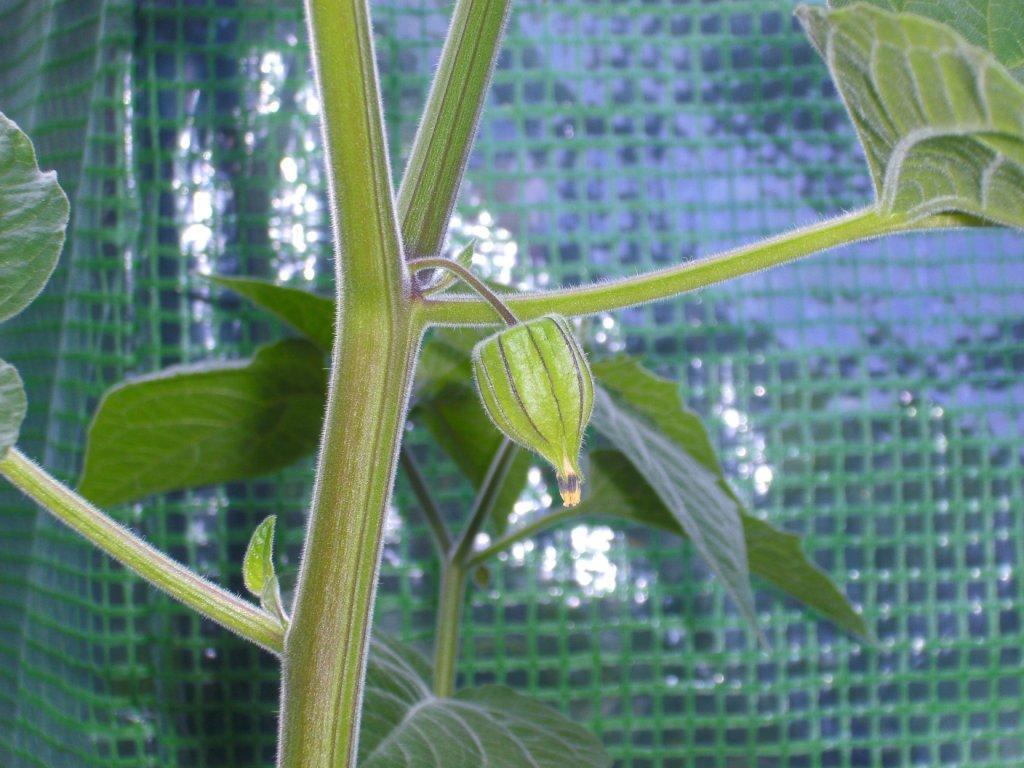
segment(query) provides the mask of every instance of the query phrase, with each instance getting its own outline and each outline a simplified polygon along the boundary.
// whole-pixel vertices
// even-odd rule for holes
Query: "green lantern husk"
[[[478,389],[486,411],[499,430],[512,440],[544,457],[555,469],[563,502],[568,507],[574,506],[580,502],[582,480],[579,458],[584,431],[592,412],[594,391],[590,367],[568,321],[562,316],[548,315],[511,326],[479,342],[473,350],[473,367]]]

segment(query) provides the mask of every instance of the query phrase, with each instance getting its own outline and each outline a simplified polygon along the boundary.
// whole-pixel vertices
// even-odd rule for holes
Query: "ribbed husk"
[[[473,366],[477,384],[485,409],[499,430],[515,442],[541,455],[555,468],[563,501],[566,506],[573,506],[580,501],[582,479],[579,467],[579,457],[584,431],[591,415],[593,404],[593,380],[586,358],[567,320],[559,315],[548,315],[509,327],[479,342],[473,352]]]

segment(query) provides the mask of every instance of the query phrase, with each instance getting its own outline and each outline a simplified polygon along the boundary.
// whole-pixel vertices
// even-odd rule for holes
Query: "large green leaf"
[[[739,504],[723,478],[700,419],[684,407],[675,384],[655,376],[630,357],[596,363],[592,368],[600,386],[595,387],[594,409],[591,424],[630,460],[691,540],[753,627],[758,626],[749,579],[748,559]]]
[[[905,12],[927,17],[951,27],[961,34],[968,42],[987,49],[1019,78],[1024,77],[1024,5],[1018,0],[831,0],[830,5],[837,9],[853,5],[859,2],[867,2],[891,12]]]
[[[548,706],[520,695],[508,688],[494,685],[460,690],[452,698],[436,698],[426,682],[430,672],[423,657],[411,649],[388,640],[375,640],[369,657],[361,731],[359,768],[578,768],[608,768],[611,760],[595,737]]]
[[[13,121],[0,113],[0,322],[18,314],[39,294],[55,268],[64,240],[69,214],[68,200],[59,185],[55,172],[40,172],[32,143]]]
[[[471,351],[484,334],[475,329],[453,329],[437,328],[431,330],[426,338],[418,360],[416,382],[414,388],[414,396],[418,399],[428,399],[437,397],[441,391],[452,386],[466,388],[472,391],[472,376]]]
[[[481,408],[471,382],[470,351],[481,336],[480,330],[434,329],[423,348],[417,371],[413,411],[415,420],[424,423],[473,484],[478,488],[502,439]],[[329,352],[333,337],[334,302],[306,291],[256,279],[217,277],[214,282],[233,291],[290,326],[322,350]],[[230,472],[226,467],[217,481],[238,480],[266,473],[315,450],[316,442],[308,429],[287,453],[252,451],[251,435],[243,428],[220,434],[219,449],[245,459],[235,462]],[[105,430],[90,435],[83,488],[89,490],[116,480],[100,478],[118,467],[115,444],[101,445],[99,441]],[[496,509],[505,513],[492,522],[499,533],[524,484],[532,459],[522,451],[506,478]],[[178,489],[214,482],[207,472],[198,471],[193,465],[179,462],[165,465],[161,471],[164,481],[161,490]],[[96,422],[112,428],[116,411],[104,400]],[[248,420],[239,418],[244,404],[237,402],[234,416],[243,424],[260,418],[263,404],[255,400]],[[162,429],[171,429],[173,414],[157,413]],[[295,379],[296,395],[303,395],[308,382],[301,376]],[[290,381],[281,374],[276,379],[283,395]],[[159,375],[126,386],[142,386],[164,377]],[[145,413],[136,416],[136,429],[141,429]],[[179,412],[182,419],[192,419],[190,412]],[[267,367],[258,367],[249,373],[267,372]],[[123,500],[126,490],[117,492],[118,500]],[[145,493],[154,492],[147,481]],[[140,495],[141,486],[130,497]],[[231,440],[239,441],[232,449]]]
[[[221,276],[212,278],[213,282],[229,289],[281,320],[326,352],[330,352],[332,347],[335,317],[335,301],[304,290],[280,285],[265,280]]]
[[[159,492],[247,478],[285,467],[312,451],[318,443],[326,394],[326,374],[322,351],[305,340],[291,339],[261,348],[250,362],[177,367],[116,386],[105,395],[90,427],[80,491],[97,504],[114,504]]]
[[[835,10],[804,6],[796,13],[825,60],[856,127],[870,167],[882,211],[905,215],[914,220],[951,213],[1009,226],[1024,227],[1024,87],[988,50],[972,45],[949,26],[912,13],[893,13],[862,2]]]
[[[869,639],[871,634],[863,618],[853,607],[827,574],[810,561],[802,550],[799,536],[778,530],[766,522],[742,512],[741,517],[750,570],[779,590],[815,610],[841,628],[863,639]],[[619,451],[602,449],[591,452],[589,457],[588,494],[578,509],[579,515],[619,518],[662,529],[683,537],[685,532],[654,490],[627,457]]]
[[[0,359],[0,459],[4,456],[9,448],[13,446],[17,441],[21,425],[26,414],[27,405],[25,392],[22,381],[16,369],[4,361]]]

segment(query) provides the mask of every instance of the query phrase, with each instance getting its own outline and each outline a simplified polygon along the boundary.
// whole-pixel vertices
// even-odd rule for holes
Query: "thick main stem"
[[[418,339],[410,323],[398,319],[389,327],[359,313],[343,311],[315,493],[293,618],[285,643],[279,768],[350,768],[355,765],[363,684],[385,518]]]
[[[309,523],[296,594],[294,611],[283,654],[278,768],[354,768],[356,761],[362,694],[384,525],[421,329],[410,301],[410,287],[395,216],[367,0],[307,0],[306,9],[313,64],[323,108],[322,121],[335,232],[337,319],[326,414]]]

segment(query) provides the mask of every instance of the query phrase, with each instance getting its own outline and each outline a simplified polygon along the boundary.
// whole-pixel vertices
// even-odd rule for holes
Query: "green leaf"
[[[460,690],[452,698],[436,698],[426,682],[430,671],[424,659],[413,650],[392,641],[374,639],[368,663],[359,752],[359,768],[524,768],[608,768],[612,761],[594,736],[550,707],[523,696],[506,687],[493,685]]]
[[[421,400],[436,398],[441,391],[451,386],[460,387],[472,391],[472,377],[471,352],[473,347],[485,334],[475,329],[448,329],[441,328],[432,330],[425,340],[418,362],[413,396]]]
[[[289,620],[283,608],[279,584],[273,560],[273,551],[276,522],[276,515],[271,515],[264,519],[252,534],[243,561],[243,578],[246,588],[260,599],[261,607],[285,623]]]
[[[698,417],[684,407],[674,383],[654,376],[631,358],[618,358],[591,366],[600,386],[595,387],[594,408],[591,424],[617,448],[628,457],[690,539],[754,628],[758,626],[749,579],[748,560],[739,504],[722,477],[703,426]]]
[[[913,221],[944,214],[959,214],[1013,227],[1024,227],[1024,88],[990,52],[969,43],[950,27],[916,14],[895,14],[861,2],[839,10],[802,6],[796,13],[825,60],[855,125],[869,164],[882,212],[905,215]]]
[[[1003,65],[1012,70],[1018,79],[1024,77],[1024,40],[1024,14],[1020,0],[831,0],[830,5],[837,10],[864,1],[891,12],[910,13],[927,17],[953,28],[969,42],[990,51]]]
[[[8,450],[16,444],[19,434],[21,425],[25,417],[27,409],[27,401],[22,381],[15,367],[0,359],[0,459],[4,456]]]
[[[160,492],[252,477],[285,467],[313,450],[318,443],[326,394],[326,374],[322,351],[305,340],[291,339],[261,348],[251,361],[179,367],[122,384],[108,391],[100,403],[89,432],[80,491],[97,504],[116,504]]]
[[[41,291],[52,274],[63,246],[69,214],[69,203],[53,172],[40,172],[32,143],[13,121],[0,113],[0,323],[22,311]]]
[[[766,522],[742,512],[741,516],[750,570],[776,588],[816,611],[842,629],[860,638],[870,640],[872,635],[864,620],[825,572],[807,558],[796,535],[778,530]],[[650,485],[626,456],[619,451],[602,449],[591,452],[588,479],[588,493],[577,510],[581,516],[603,516],[624,519],[665,530],[685,538],[686,533]]]
[[[280,285],[268,281],[248,278],[222,277],[212,277],[213,282],[231,290],[278,318],[327,353],[332,350],[335,316],[335,301],[304,290]]]
[[[276,574],[273,562],[273,548],[276,520],[276,515],[271,515],[264,519],[252,534],[243,559],[243,579],[246,587],[254,596],[261,596],[269,582],[274,578]]]

